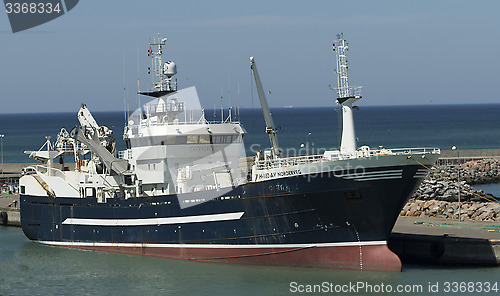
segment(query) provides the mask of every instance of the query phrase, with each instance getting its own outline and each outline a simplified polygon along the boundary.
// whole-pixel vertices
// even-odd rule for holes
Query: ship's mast
[[[163,63],[162,58],[163,52],[163,48],[168,38],[161,38],[158,33],[158,39],[153,39],[153,42],[149,41],[148,55],[152,60],[151,68],[149,68],[148,74],[152,74],[152,81],[153,87],[151,91],[147,92],[139,92],[139,94],[151,96],[155,97],[159,97],[169,93],[175,92],[177,89],[177,81],[172,81],[172,77],[177,73],[176,66],[175,62],[169,61]]]
[[[350,87],[348,81],[348,69],[347,56],[348,46],[347,42],[343,37],[342,33],[337,35],[337,40],[334,41],[333,45],[333,49],[336,54],[336,70],[338,87],[334,89],[338,97],[336,103],[342,106],[342,132],[340,149],[341,153],[349,154],[356,151],[356,139],[352,111],[353,107],[352,104],[361,98],[361,86],[354,87]]]
[[[251,66],[255,79],[257,89],[263,112],[264,117],[266,124],[266,132],[269,136],[272,148],[273,156],[275,157],[280,156],[280,150],[276,134],[277,130],[274,124],[272,117],[262,85],[255,62],[253,57],[250,57]]]

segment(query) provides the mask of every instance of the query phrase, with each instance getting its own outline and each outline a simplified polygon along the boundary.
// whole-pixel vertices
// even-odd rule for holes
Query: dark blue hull
[[[225,249],[225,254],[229,248],[277,248],[289,246],[294,248],[314,244],[318,246],[354,246],[354,253],[362,257],[362,246],[385,243],[402,208],[420,179],[414,177],[420,166],[404,166],[372,169],[379,171],[402,170],[402,178],[368,180],[361,182],[324,174],[309,176],[298,176],[246,184],[233,189],[222,196],[197,205],[181,209],[177,195],[109,200],[105,203],[98,203],[95,198],[78,198],[21,196],[21,217],[23,231],[29,239],[51,244],[93,249],[113,251],[110,246],[122,246],[123,252],[145,254],[144,250],[130,251],[127,247],[139,248],[156,244],[170,248],[164,255],[171,257],[205,260],[222,257],[219,252],[203,255],[188,255],[170,250],[196,246],[205,249]],[[141,222],[158,217],[182,219],[153,225]],[[197,198],[202,193],[187,193],[182,195],[182,199]],[[222,219],[202,220],[207,218],[230,214],[234,216]],[[353,266],[339,266],[356,268],[359,259],[354,259]],[[114,225],[98,222],[103,221],[119,221]],[[291,262],[279,265],[309,265]],[[129,225],[123,225],[121,221],[134,221]],[[328,267],[336,267],[335,263],[324,263]],[[267,264],[257,260],[256,264]],[[203,193],[209,195],[217,191]]]

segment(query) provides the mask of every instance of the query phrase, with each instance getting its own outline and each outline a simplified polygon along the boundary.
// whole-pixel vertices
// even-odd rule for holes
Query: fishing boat
[[[194,87],[179,90],[173,77],[177,72],[176,63],[162,60],[166,38],[155,39],[149,43],[148,55],[153,59],[150,71],[154,78],[153,89],[139,93],[152,99],[130,115],[125,124],[123,136],[126,146],[125,151],[116,151],[116,142],[110,129],[97,123],[87,106],[83,105],[77,113],[79,125],[71,130],[61,129],[54,143],[48,138],[40,150],[26,152],[43,164],[30,167],[31,172],[20,179],[21,225],[26,236],[37,243],[71,248],[214,262],[286,266],[401,271],[401,263],[398,257],[387,248],[387,240],[402,207],[427,173],[424,167],[434,163],[441,151],[434,148],[372,149],[367,146],[357,147],[353,118],[354,103],[361,98],[361,87],[349,87],[346,58],[348,46],[340,33],[334,43],[338,87],[334,89],[343,120],[340,149],[313,155],[285,155],[278,142],[277,133],[254,58],[249,59],[261,103],[271,148],[246,157],[243,140],[246,132],[241,122],[234,119],[232,109],[217,122],[207,120]],[[76,164],[74,170],[68,170],[66,163],[69,159]]]

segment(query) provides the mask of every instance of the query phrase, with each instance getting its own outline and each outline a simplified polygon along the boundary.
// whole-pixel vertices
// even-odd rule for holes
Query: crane
[[[279,147],[278,140],[276,134],[278,130],[276,128],[273,121],[272,117],[264,91],[260,79],[254,57],[250,57],[251,68],[253,72],[258,93],[266,125],[266,132],[270,139],[272,152],[274,157],[279,157],[281,154],[281,150]]]

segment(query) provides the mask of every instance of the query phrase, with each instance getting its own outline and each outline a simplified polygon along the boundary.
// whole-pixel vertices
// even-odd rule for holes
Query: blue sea
[[[298,295],[500,295],[500,268],[448,267],[437,266],[403,265],[403,273],[253,266],[206,263],[76,250],[45,246],[30,242],[23,234],[21,229],[0,226],[0,296],[9,295]],[[407,147],[437,147],[445,150],[455,145],[461,149],[486,148],[500,148],[500,104],[475,105],[364,107],[354,113],[358,145],[383,146],[388,148]],[[280,144],[283,148],[297,151],[307,140],[312,154],[319,149],[337,148],[339,142],[337,112],[335,107],[318,108],[294,108],[272,109],[275,123],[281,128],[278,136]],[[69,130],[78,124],[76,111],[72,113],[42,114],[0,114],[0,134],[4,134],[3,144],[4,162],[31,162],[22,151],[39,149],[45,140],[44,135],[54,138],[62,126]],[[251,144],[257,144],[261,150],[269,146],[261,109],[242,109],[239,114],[247,133],[244,139],[249,155],[252,149]],[[97,122],[114,130],[120,149],[124,148],[121,136],[125,120],[123,112],[94,112]],[[481,293],[477,288],[453,292],[453,284],[484,288]],[[366,287],[339,293],[335,287]],[[436,287],[436,283],[440,287],[437,293],[430,292],[429,287]],[[487,284],[494,289],[484,292]],[[314,289],[315,293],[307,293],[307,288]],[[399,293],[393,292],[399,287],[404,291]],[[388,285],[394,290],[386,293]],[[207,120],[215,119],[208,115]],[[450,290],[445,290],[447,283]]]
[[[422,147],[436,147],[447,150],[456,145],[460,149],[500,148],[500,104],[476,105],[436,105],[414,106],[365,106],[354,112],[356,135],[358,139],[358,146],[367,145],[375,148],[382,146],[389,148]],[[300,149],[302,144],[309,143],[310,154],[323,149],[339,148],[339,133],[337,111],[337,107],[316,107],[312,108],[272,108],[273,120],[280,130],[278,136],[280,146],[291,153],[305,153],[305,148]],[[62,127],[69,131],[78,124],[76,111],[71,113],[13,114],[0,114],[0,134],[6,135],[3,139],[4,163],[21,163],[32,162],[23,151],[37,150],[45,143],[45,136],[51,136],[53,141]],[[247,131],[244,140],[248,155],[253,155],[252,147],[262,149],[269,147],[269,139],[265,131],[265,125],[261,109],[240,109],[240,119]],[[125,121],[124,112],[94,112],[93,115],[98,123],[112,129],[118,144],[118,149],[124,149],[124,144],[121,138]],[[207,120],[221,120],[220,109],[215,112],[208,110],[205,112]],[[237,115],[233,108],[233,119],[238,119]],[[229,110],[225,110],[226,118]]]

